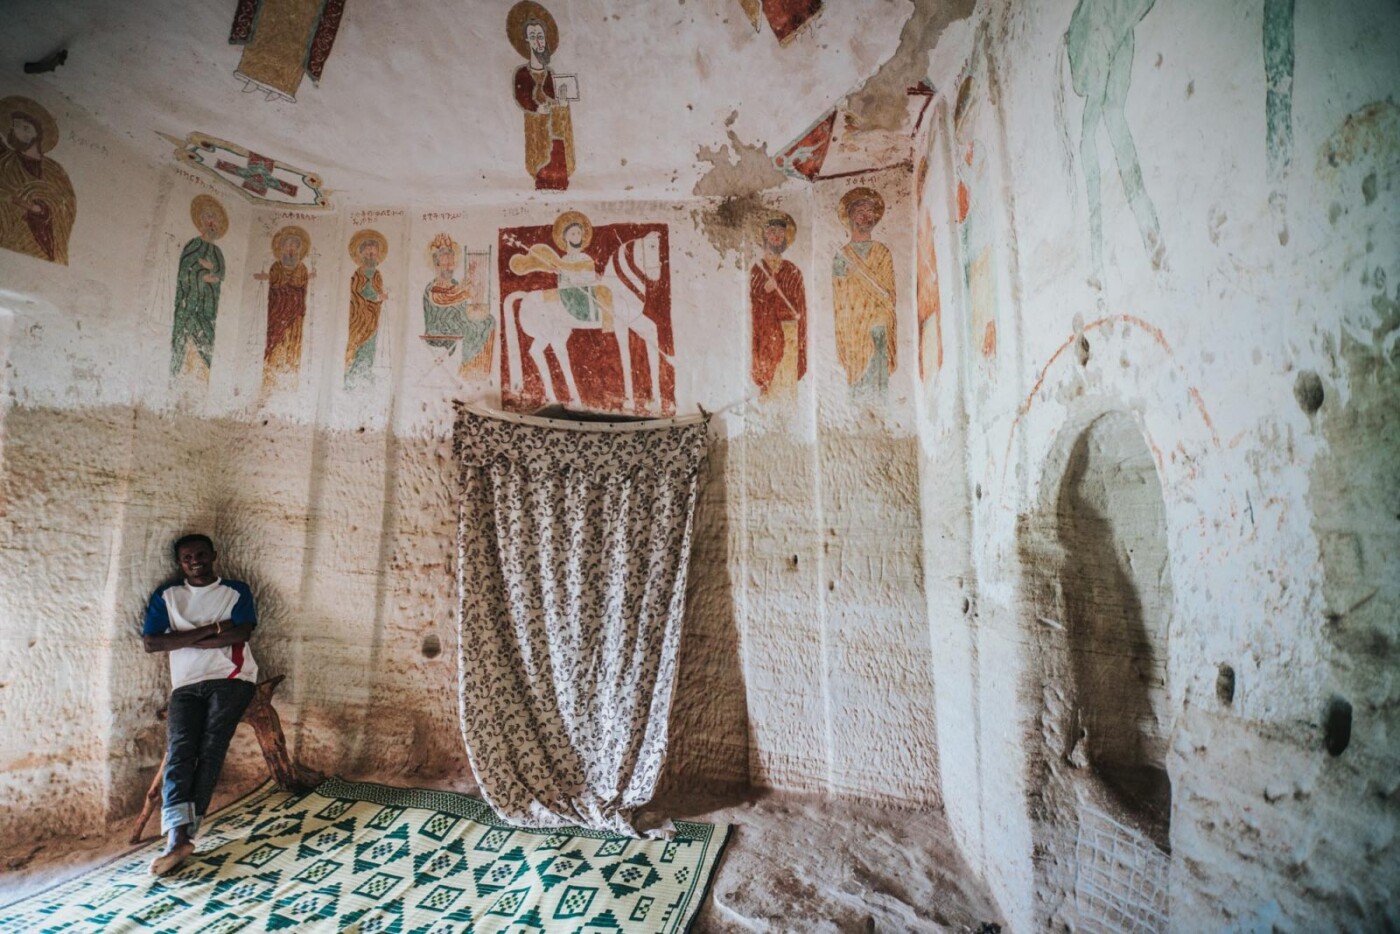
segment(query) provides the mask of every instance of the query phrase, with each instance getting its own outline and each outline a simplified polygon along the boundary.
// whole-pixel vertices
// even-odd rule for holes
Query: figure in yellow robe
[[[853,392],[868,391],[883,393],[887,390],[889,377],[897,365],[895,270],[891,253],[883,243],[870,239],[870,232],[883,214],[883,202],[877,193],[865,188],[856,188],[843,197],[840,212],[851,233],[851,239],[836,253],[833,263],[833,295],[837,354]]]
[[[351,287],[348,336],[346,349],[344,383],[347,389],[370,380],[376,355],[382,306],[388,295],[378,266],[388,251],[387,240],[376,231],[367,229],[357,232],[351,240],[349,252],[358,265],[351,278]]]
[[[0,100],[0,127],[4,127],[4,146],[0,148],[0,247],[67,266],[69,239],[76,213],[75,193],[67,174],[57,162],[45,155],[58,141],[58,128],[52,117],[37,103],[27,98],[11,96]]]

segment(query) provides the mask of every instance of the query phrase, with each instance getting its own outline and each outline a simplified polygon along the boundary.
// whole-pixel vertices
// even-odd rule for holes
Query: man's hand
[[[203,649],[219,648],[246,642],[251,636],[254,626],[249,624],[235,625],[230,621],[216,624],[215,630],[198,640],[193,647]],[[217,627],[222,627],[220,632]]]

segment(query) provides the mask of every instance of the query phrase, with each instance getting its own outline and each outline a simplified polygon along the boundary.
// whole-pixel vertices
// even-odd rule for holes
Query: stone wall
[[[1394,9],[1378,3],[1339,8],[1286,4],[1126,6],[1069,1],[1031,6],[991,2],[944,35],[930,61],[940,95],[926,210],[947,229],[950,252],[940,251],[945,347],[961,409],[936,401],[926,439],[956,437],[965,424],[973,595],[965,612],[929,612],[935,642],[949,648],[935,675],[945,805],[970,858],[986,875],[1014,927],[1137,923],[1179,929],[1395,925],[1388,880],[1400,870],[1395,838],[1395,691],[1379,670],[1393,655],[1396,534],[1394,403],[1397,250],[1395,96]],[[1170,795],[1169,829],[1106,791],[1126,723],[1096,723],[1094,691],[1140,694],[1138,764],[1164,763]],[[1128,640],[1110,672],[1076,663],[1075,641],[1131,616],[1147,631],[1155,613],[1162,634]],[[936,507],[956,495],[930,488],[939,446],[926,442],[925,519],[930,562],[942,543],[955,559],[958,525]],[[1146,537],[1139,506],[1160,496],[1158,538]],[[1123,441],[1105,446],[1095,433],[1111,422]],[[1086,552],[1077,533],[1103,516]],[[1101,463],[1073,468],[1076,450]],[[1099,494],[1073,492],[1088,477]]]

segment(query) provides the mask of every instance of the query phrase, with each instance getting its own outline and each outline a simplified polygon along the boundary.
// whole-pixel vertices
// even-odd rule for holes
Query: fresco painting
[[[916,238],[917,263],[916,276],[916,291],[918,322],[920,379],[924,380],[941,369],[943,360],[941,321],[941,304],[936,253],[931,220],[927,210],[921,209]]]
[[[792,395],[807,369],[807,308],[804,281],[800,269],[782,254],[791,246],[796,235],[796,223],[786,213],[774,213],[763,222],[758,233],[762,256],[751,266],[749,281],[751,324],[751,377],[762,398],[778,398]]]
[[[69,239],[76,216],[76,195],[63,166],[47,155],[61,141],[57,122],[43,106],[28,98],[17,96],[0,98],[0,125],[4,142],[0,149],[0,247],[51,262],[67,265]]]
[[[1100,125],[1106,132],[1112,147],[1120,179],[1154,269],[1165,264],[1165,247],[1154,206],[1146,190],[1138,154],[1124,109],[1130,88],[1136,26],[1154,6],[1154,0],[1080,0],[1072,15],[1065,39],[1073,89],[1084,101],[1079,152],[1089,205],[1092,261],[1095,277],[1100,287],[1104,283],[1103,254],[1102,184],[1097,142]]]
[[[274,261],[268,271],[255,273],[254,278],[267,283],[267,326],[265,343],[262,388],[265,393],[288,387],[295,383],[300,370],[307,303],[307,290],[316,272],[309,271],[304,261],[311,246],[309,234],[300,226],[288,225],[275,232],[271,239]]]
[[[957,157],[955,169],[956,186],[956,215],[964,286],[969,308],[967,317],[971,344],[984,360],[991,360],[996,356],[998,311],[997,302],[995,250],[995,207],[990,201],[991,184],[986,154],[987,148],[977,135],[982,108],[982,98],[977,80],[969,74],[961,83],[954,113],[954,135]]]
[[[171,345],[170,372],[172,376],[193,375],[207,383],[212,365],[216,323],[221,287],[226,271],[223,253],[216,243],[228,230],[229,220],[224,207],[213,196],[202,194],[192,199],[189,215],[199,235],[187,241],[180,255],[177,274]]]
[[[245,88],[263,90],[270,100],[276,98],[294,101],[303,75],[309,75],[315,83],[319,81],[335,40],[346,0],[238,0],[229,40],[229,44],[244,45],[236,75],[245,81]]]
[[[345,356],[344,386],[348,389],[372,382],[379,339],[382,309],[389,296],[379,267],[389,253],[388,239],[376,229],[361,229],[354,234],[349,243],[348,252],[356,267],[351,276],[348,335]]]
[[[838,216],[849,233],[849,239],[834,256],[833,263],[833,296],[837,354],[853,395],[873,394],[883,396],[888,392],[889,376],[897,369],[896,291],[893,257],[886,245],[872,238],[872,232],[883,216],[885,209],[884,197],[869,187],[855,187],[842,196],[838,206]]]
[[[819,175],[830,147],[836,123],[837,112],[833,109],[776,157],[774,161],[778,169],[790,176],[811,180]]]
[[[566,190],[575,167],[570,102],[579,98],[577,76],[557,74],[550,65],[559,43],[559,32],[553,16],[540,4],[531,0],[521,0],[508,12],[506,30],[510,44],[527,61],[514,72],[512,85],[515,101],[523,113],[524,127],[525,164],[537,190]]]
[[[1285,184],[1291,160],[1293,140],[1292,115],[1292,94],[1294,63],[1294,0],[1265,0],[1262,33],[1266,86],[1266,149],[1269,181],[1272,189],[1270,203],[1280,230],[1280,238],[1286,243],[1286,228],[1282,225],[1286,205]]]
[[[740,0],[740,5],[756,32],[760,27],[760,14],[766,20],[780,44],[787,45],[799,31],[820,12],[823,0]]]
[[[435,274],[423,292],[424,331],[420,339],[433,352],[436,365],[441,366],[455,354],[458,358],[457,377],[469,380],[489,380],[495,351],[496,319],[490,307],[488,282],[490,253],[466,253],[461,245],[446,233],[438,233],[430,243],[427,254],[428,261]],[[463,268],[463,278],[458,278],[458,268]]]
[[[295,208],[307,210],[325,210],[331,207],[329,193],[319,176],[275,159],[251,151],[237,144],[196,131],[181,139],[164,134],[158,134],[176,145],[175,156],[178,161],[210,178],[228,186],[246,200],[264,207]]]
[[[566,210],[552,224],[501,229],[499,236],[504,345],[500,363],[504,407],[520,412],[559,402],[599,411],[672,414],[675,409],[668,228],[664,223],[628,223],[594,226],[584,213]]]

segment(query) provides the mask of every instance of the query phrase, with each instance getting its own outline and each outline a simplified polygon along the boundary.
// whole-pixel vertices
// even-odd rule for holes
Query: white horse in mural
[[[625,395],[634,411],[642,410],[635,393],[628,334],[635,334],[645,343],[650,369],[651,403],[653,410],[660,411],[660,357],[670,361],[672,356],[660,352],[658,331],[654,322],[644,314],[646,298],[661,277],[660,234],[654,231],[620,245],[608,261],[596,284],[609,287],[612,297],[611,325],[623,368]],[[596,320],[581,320],[570,313],[554,290],[511,292],[503,301],[508,380],[511,390],[519,394],[523,387],[523,365],[515,324],[532,339],[529,352],[540,374],[549,403],[559,402],[544,351],[552,347],[562,370],[572,402],[581,399],[567,348],[567,339],[576,330],[602,330],[607,317],[599,313]]]

